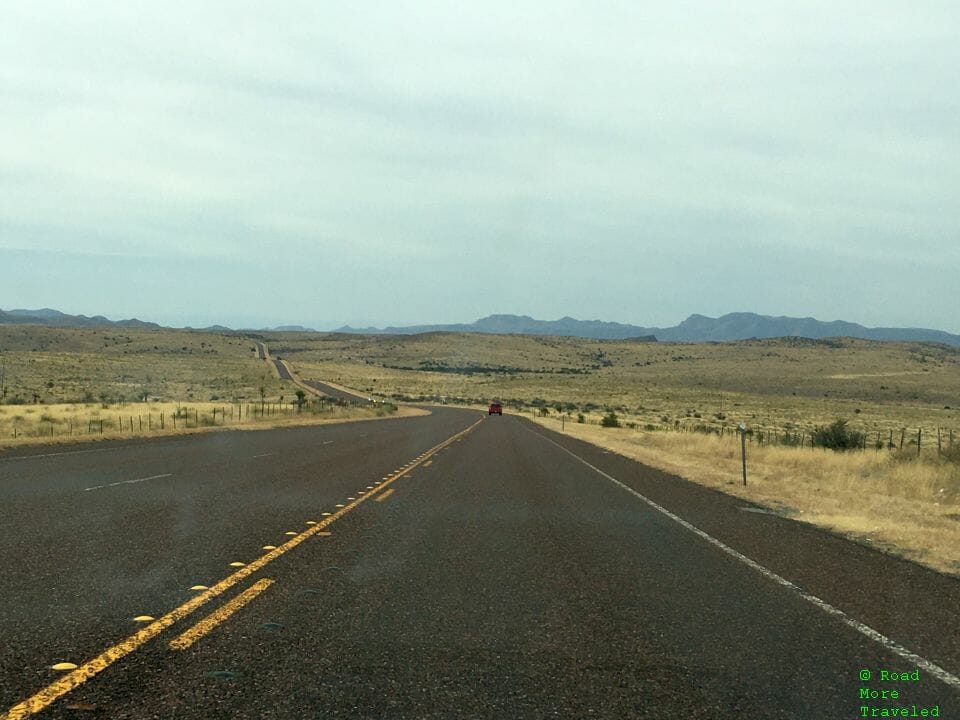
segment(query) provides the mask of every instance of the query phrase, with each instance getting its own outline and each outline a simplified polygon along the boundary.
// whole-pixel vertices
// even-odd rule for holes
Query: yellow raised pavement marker
[[[155,620],[155,618],[151,616],[147,615],[140,615],[133,618],[134,622],[147,622]]]
[[[305,522],[308,525],[315,525],[318,523],[315,521],[309,520]]]
[[[331,514],[330,512],[325,512],[321,514],[325,517],[332,515]]]
[[[69,671],[4,711],[0,706],[0,720],[23,720],[46,709],[60,698],[72,692],[121,659],[133,653],[172,626],[190,615],[203,605],[259,571],[268,564],[321,531],[368,498],[371,493],[357,501],[347,509],[328,515],[324,521],[287,540],[284,544],[252,561],[249,565],[236,561],[229,565],[237,569],[211,587],[198,593],[190,599],[113,645],[78,666],[72,663],[59,663],[51,668]],[[177,649],[191,643],[264,589],[271,580],[261,580],[221,608],[222,612],[215,612],[173,641]],[[480,420],[437,445],[428,454],[435,454],[449,447],[455,439],[469,433],[480,424]],[[387,484],[401,477],[403,473],[386,477]]]
[[[190,590],[196,591],[209,590],[208,586],[202,585],[203,584],[199,584],[190,587]]]
[[[264,550],[275,550],[277,546],[273,545],[266,545],[261,547]]]
[[[297,532],[293,531],[289,531],[285,532],[285,535],[290,536],[294,536],[298,534]]]

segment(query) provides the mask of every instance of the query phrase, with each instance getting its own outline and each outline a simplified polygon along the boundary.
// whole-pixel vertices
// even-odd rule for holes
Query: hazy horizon
[[[170,325],[334,327],[464,323],[495,313],[605,320],[655,327],[673,326],[694,312],[716,317],[733,311],[856,322],[869,327],[926,327],[960,334],[960,208],[955,200],[960,181],[960,91],[953,79],[960,62],[960,7],[950,2],[837,3],[748,0],[731,6],[694,0],[666,3],[491,2],[481,6],[357,3],[335,8],[288,1],[262,6],[203,1],[179,9],[166,4],[14,2],[4,8],[5,41],[0,51],[0,305],[144,319]]]
[[[357,330],[374,329],[380,330],[390,327],[440,326],[461,324],[468,325],[494,315],[504,315],[516,317],[528,317],[537,321],[558,321],[567,318],[583,322],[615,322],[650,329],[665,329],[677,326],[692,316],[689,315],[668,324],[656,326],[638,321],[611,321],[604,318],[589,318],[566,315],[558,317],[537,317],[524,313],[490,313],[468,320],[440,323],[427,320],[421,322],[403,323],[331,323],[308,325],[300,323],[279,322],[267,322],[256,324],[231,323],[222,321],[207,323],[188,322],[171,324],[158,321],[150,317],[116,316],[101,312],[87,313],[70,313],[61,309],[45,306],[33,308],[12,307],[8,308],[0,307],[0,310],[9,312],[19,310],[33,311],[52,310],[63,312],[69,315],[84,315],[88,317],[102,316],[111,321],[136,320],[151,322],[170,328],[199,329],[215,326],[223,326],[233,330],[262,330],[280,327],[302,327],[320,332],[327,332],[346,327]],[[746,310],[742,310],[715,316],[709,313],[694,313],[690,314],[717,319],[729,314],[752,314],[764,317],[799,319],[810,319],[826,323],[837,321],[846,322],[856,322],[845,318],[821,318],[797,315],[787,316],[768,316]],[[918,329],[951,332],[938,327],[916,326],[863,326],[869,329],[883,328],[890,329]]]

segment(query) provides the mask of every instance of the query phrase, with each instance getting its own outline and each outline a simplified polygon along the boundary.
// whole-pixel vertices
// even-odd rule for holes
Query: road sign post
[[[742,476],[743,487],[747,485],[747,474],[746,451],[746,426],[741,423],[738,428],[741,436]]]

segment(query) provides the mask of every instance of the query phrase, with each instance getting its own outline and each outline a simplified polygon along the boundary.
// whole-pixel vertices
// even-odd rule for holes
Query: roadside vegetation
[[[960,573],[960,349],[918,343],[881,343],[850,339],[811,340],[792,338],[724,343],[687,344],[434,333],[417,336],[288,336],[277,345],[306,376],[326,377],[398,401],[422,401],[483,407],[492,399],[502,400],[505,409],[675,474],[758,503],[793,518],[822,526],[949,573]],[[749,485],[741,486],[740,439],[736,428],[746,426]]]
[[[724,343],[686,344],[444,333],[403,336],[367,336],[307,333],[252,334],[167,330],[64,329],[0,325],[0,445],[203,430],[215,427],[261,427],[271,424],[338,421],[417,412],[397,405],[409,402],[453,404],[483,408],[493,399],[502,401],[506,413],[517,413],[691,480],[758,502],[796,519],[821,525],[949,572],[960,573],[960,349],[931,344],[874,342],[848,339],[809,340],[792,338]],[[288,361],[300,379],[330,382],[388,402],[366,408],[318,404],[300,385],[278,379],[268,363],[256,358],[254,339],[267,343],[272,355]],[[749,483],[740,486],[740,424],[746,426]]]
[[[270,364],[257,359],[252,335],[178,330],[134,330],[58,328],[0,325],[0,448],[16,445],[196,432],[214,428],[245,428],[384,417],[398,413],[394,403],[382,403],[374,407],[355,407],[311,397],[293,382],[278,379]]]
[[[843,451],[758,442],[757,436],[747,436],[748,484],[742,485],[740,436],[673,430],[651,430],[604,427],[601,416],[591,416],[583,423],[563,421],[559,415],[529,414],[533,420],[553,430],[564,432],[670,473],[771,508],[779,514],[830,529],[889,552],[894,552],[944,572],[960,575],[960,445],[938,454],[935,446],[917,453],[916,448],[872,448]]]

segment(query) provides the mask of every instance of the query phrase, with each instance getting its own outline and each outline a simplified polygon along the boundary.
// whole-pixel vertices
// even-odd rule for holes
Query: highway
[[[433,408],[430,416],[288,429],[222,432],[150,440],[42,448],[0,456],[0,719],[17,718],[857,718],[865,707],[938,708],[939,717],[960,719],[960,581],[777,516],[508,415],[488,417],[467,409]],[[900,699],[861,699],[861,689],[900,692]],[[918,680],[879,680],[881,671],[916,672]],[[74,670],[52,670],[61,661],[79,666]]]

